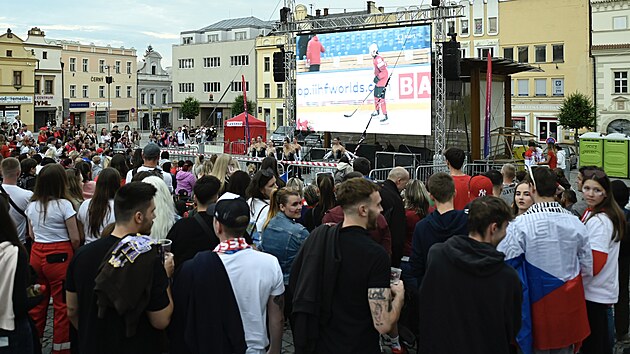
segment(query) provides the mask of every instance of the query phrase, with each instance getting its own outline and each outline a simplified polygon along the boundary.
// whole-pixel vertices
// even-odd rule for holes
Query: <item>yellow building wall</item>
[[[559,107],[566,96],[577,91],[591,97],[593,93],[592,65],[589,54],[589,36],[590,20],[588,0],[518,0],[499,3],[499,26],[500,50],[497,56],[503,57],[503,48],[513,47],[515,61],[518,57],[518,46],[529,46],[529,64],[540,68],[543,72],[527,72],[514,75],[514,80],[529,79],[529,93],[526,97],[518,96],[518,85],[516,81],[513,86],[513,116],[526,115],[526,129],[535,134],[539,134],[538,119],[546,117],[555,118]],[[564,61],[553,62],[552,44],[564,44]],[[547,79],[546,96],[536,96],[534,79]],[[564,96],[553,96],[552,79],[564,79]],[[535,49],[537,45],[546,45],[546,61],[538,63],[535,59]],[[560,130],[558,138],[562,141],[570,140],[571,135],[568,130]]]
[[[284,95],[286,95],[286,87],[283,82],[275,82],[273,75],[273,53],[280,52],[280,46],[284,45],[287,37],[281,36],[265,36],[256,38],[256,43],[257,91],[257,114],[258,119],[266,121],[268,130],[273,131],[280,125],[286,125],[288,120],[285,113],[284,106]],[[277,84],[283,84],[283,96],[279,98],[277,90]],[[265,98],[265,84],[270,84],[270,93],[269,98]],[[265,71],[265,58],[269,57],[269,71]],[[282,122],[279,122],[278,112],[282,111]],[[269,110],[269,116],[265,118],[265,110]]]
[[[37,60],[34,54],[24,49],[23,40],[14,34],[6,33],[0,36],[0,111],[6,106],[19,106],[19,115],[22,122],[28,125],[29,129],[33,130],[34,118],[34,92],[35,70],[37,64]],[[14,72],[21,71],[21,86],[14,86]],[[19,98],[20,103],[14,99]]]

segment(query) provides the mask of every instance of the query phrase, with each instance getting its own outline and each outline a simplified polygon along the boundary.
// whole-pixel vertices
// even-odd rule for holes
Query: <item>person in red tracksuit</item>
[[[374,73],[375,76],[373,80],[375,85],[374,92],[374,96],[375,110],[372,114],[372,116],[378,116],[382,111],[383,117],[379,122],[386,122],[388,118],[385,96],[385,93],[389,75],[386,62],[384,60],[379,54],[377,45],[374,43],[369,46],[370,55],[373,57]]]
[[[52,296],[54,311],[53,336],[53,354],[70,354],[70,348],[69,323],[64,295],[64,286],[67,268],[73,256],[74,252],[80,245],[80,239],[76,216],[72,203],[66,198],[67,184],[66,174],[61,164],[49,164],[42,169],[38,177],[32,199],[25,211],[34,240],[31,251],[30,262],[37,274],[37,283],[46,285],[47,290],[42,301],[28,313],[35,323],[40,340],[43,336],[49,302],[49,297]]]
[[[325,49],[321,43],[316,35],[309,40],[307,48],[306,55],[307,61],[309,65],[309,72],[316,72],[320,71],[321,57],[321,53],[325,53]]]

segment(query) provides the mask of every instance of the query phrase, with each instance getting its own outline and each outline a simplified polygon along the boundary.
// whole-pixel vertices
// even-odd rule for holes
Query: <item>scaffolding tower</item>
[[[296,40],[297,36],[327,32],[339,32],[429,24],[433,24],[434,42],[435,47],[434,54],[435,75],[434,80],[435,93],[434,128],[435,143],[434,148],[434,163],[443,163],[443,152],[446,140],[446,82],[444,76],[444,58],[443,44],[446,40],[446,23],[448,19],[463,17],[463,6],[441,0],[440,6],[419,8],[414,5],[405,10],[388,13],[379,12],[362,14],[334,14],[334,16],[310,16],[303,20],[296,20],[293,12],[295,5],[294,0],[285,0],[285,6],[290,10],[285,21],[279,21],[271,34],[286,35],[285,48],[285,110],[290,125],[295,125],[295,114]]]

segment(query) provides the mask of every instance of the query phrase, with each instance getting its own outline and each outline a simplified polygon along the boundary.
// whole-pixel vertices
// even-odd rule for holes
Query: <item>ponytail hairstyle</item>
[[[271,193],[269,210],[266,221],[263,226],[263,231],[267,227],[270,221],[277,215],[282,212],[280,210],[280,205],[286,205],[288,202],[290,196],[296,196],[301,199],[299,192],[295,189],[283,187],[279,189],[275,190]]]
[[[319,203],[318,204],[321,208],[320,213],[322,214],[317,216],[318,218],[322,216],[329,210],[335,207],[336,204],[333,175],[325,173],[327,174],[321,174],[317,176],[317,180],[320,193]]]

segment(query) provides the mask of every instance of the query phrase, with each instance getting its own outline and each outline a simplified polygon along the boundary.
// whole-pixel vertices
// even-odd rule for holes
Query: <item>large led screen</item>
[[[297,40],[296,115],[297,125],[302,128],[307,126],[314,131],[348,132],[363,132],[371,116],[372,118],[368,133],[426,135],[431,135],[431,30],[429,25],[416,26],[299,36]]]

